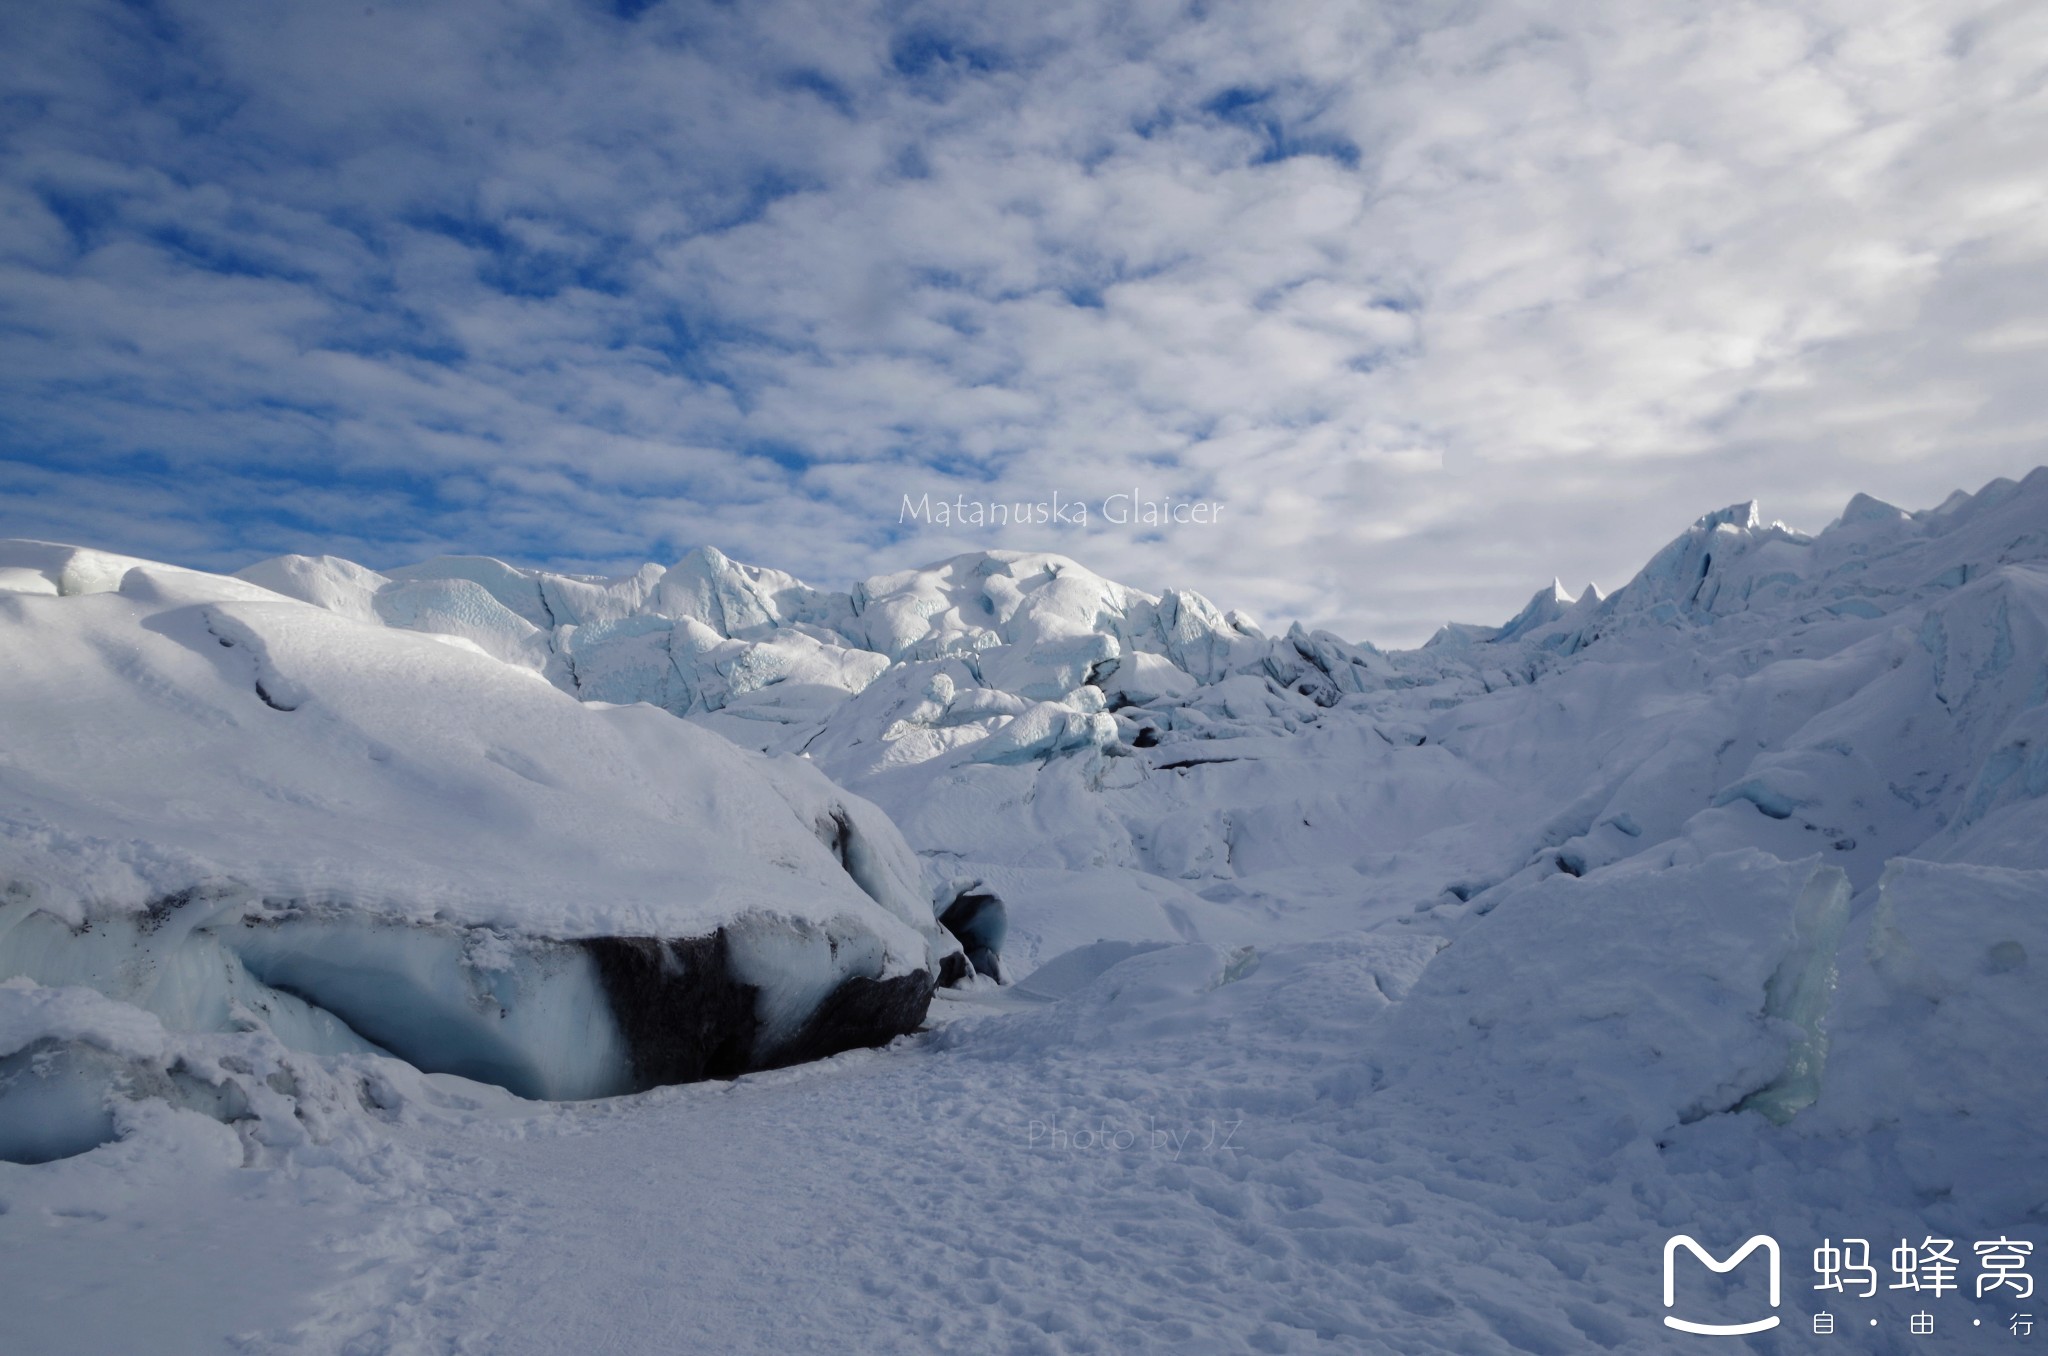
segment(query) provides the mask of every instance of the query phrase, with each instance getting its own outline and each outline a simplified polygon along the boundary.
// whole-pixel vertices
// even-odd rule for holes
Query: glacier
[[[139,1249],[181,1220],[242,1221],[245,1286],[203,1255],[165,1264],[211,1300],[162,1310],[193,1349],[549,1351],[580,1343],[639,1349],[681,1332],[709,1350],[1542,1352],[1691,1350],[1660,1322],[1658,1247],[1682,1231],[1725,1251],[1758,1231],[1785,1243],[1787,1332],[1744,1344],[1779,1351],[1824,1305],[1873,1329],[1869,1351],[1964,1345],[1993,1300],[1817,1294],[1799,1268],[1822,1240],[2048,1239],[2041,964],[2048,942],[2048,468],[1912,511],[1858,495],[1820,532],[1794,531],[1745,502],[1704,514],[1616,589],[1545,587],[1500,625],[1452,624],[1406,652],[1253,621],[1188,591],[1131,589],[1057,554],[987,550],[826,590],[708,549],[605,579],[461,556],[381,571],[333,558],[281,556],[224,578],[51,543],[0,546],[0,1210],[0,1237],[33,1241],[14,1285],[59,1297],[0,1320],[38,1350],[94,1350],[68,1266]],[[1939,1337],[1907,1336],[1909,1307],[1938,1311]],[[264,1253],[293,1256],[304,1276],[278,1286]]]

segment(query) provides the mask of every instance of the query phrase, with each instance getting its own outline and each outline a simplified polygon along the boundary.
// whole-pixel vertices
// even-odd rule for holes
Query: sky
[[[1612,589],[1700,513],[1754,497],[1767,517],[1817,531],[1859,490],[1914,508],[2048,460],[2048,6],[1875,0],[1370,3],[933,4],[536,0],[280,5],[268,0],[67,0],[0,8],[0,535],[52,538],[217,569],[284,552],[333,553],[385,568],[452,551],[602,573],[706,545],[831,586],[985,547],[1058,551],[1137,588],[1192,587],[1277,629],[1293,618],[1382,644],[1416,644],[1445,620],[1501,622],[1551,578]],[[1088,504],[1088,522],[983,528],[904,520],[904,499]],[[1114,493],[1216,504],[1215,521],[1147,530],[1101,518]]]

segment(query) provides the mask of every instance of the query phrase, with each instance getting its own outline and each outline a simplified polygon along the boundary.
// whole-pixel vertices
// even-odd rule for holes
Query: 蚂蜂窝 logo
[[[1753,1235],[1724,1261],[1715,1259],[1692,1236],[1680,1234],[1668,1239],[1663,1250],[1663,1299],[1666,1308],[1674,1307],[1676,1302],[1674,1258],[1681,1247],[1688,1250],[1712,1272],[1727,1274],[1760,1248],[1766,1253],[1769,1266],[1769,1301],[1772,1308],[1778,1307],[1781,1295],[1780,1266],[1780,1249],[1776,1240],[1768,1235]],[[1704,1324],[1666,1315],[1663,1322],[1668,1327],[1693,1334],[1737,1336],[1762,1332],[1778,1326],[1780,1319],[1774,1314],[1758,1320],[1735,1324]]]

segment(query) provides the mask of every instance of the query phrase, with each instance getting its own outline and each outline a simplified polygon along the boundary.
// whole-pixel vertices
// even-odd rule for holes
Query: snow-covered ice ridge
[[[1419,650],[1392,653],[1297,627],[1276,638],[1192,592],[1140,593],[1056,555],[984,551],[829,592],[701,548],[676,565],[608,580],[517,569],[488,558],[445,558],[381,575],[333,558],[281,557],[245,569],[240,578],[348,617],[465,640],[590,702],[649,702],[754,750],[802,754],[837,782],[884,807],[935,870],[986,876],[1013,903],[1020,964],[1099,936],[1217,935],[1266,941],[1396,909],[1461,913],[1559,869],[1576,875],[1656,852],[1678,862],[1745,845],[1790,858],[1818,851],[1864,892],[1898,854],[2035,869],[2048,865],[2037,815],[2048,769],[2040,722],[2048,469],[1913,513],[1858,495],[1835,523],[1813,537],[1762,520],[1754,503],[1706,514],[1610,596],[1545,587],[1504,626],[1449,625]],[[1077,918],[1053,899],[1077,870],[1123,874],[1118,904]]]
[[[368,625],[237,580],[56,546],[11,542],[0,560],[0,974],[97,987],[188,1032],[265,1027],[302,1051],[383,1051],[540,1097],[589,1097],[814,1057],[916,1028],[940,971],[965,972],[958,944],[936,923],[920,863],[885,816],[799,759],[762,757],[648,707],[584,704],[458,640]]]
[[[686,1330],[712,1350],[1547,1352],[1692,1349],[1661,1326],[1656,1249],[1680,1231],[1725,1252],[1755,1231],[1785,1242],[1789,1332],[1824,1304],[1797,1268],[1823,1236],[1906,1237],[2048,1239],[2048,1001],[2037,975],[2048,940],[2048,469],[1911,513],[1861,496],[1812,537],[1738,506],[1703,516],[1612,595],[1544,588],[1504,626],[1454,625],[1407,653],[1292,629],[1278,638],[1190,593],[1141,594],[1056,556],[990,551],[831,592],[706,552],[618,580],[579,579],[465,558],[379,574],[336,560],[282,557],[228,580],[75,549],[14,543],[0,564],[0,978],[0,1156],[35,1158],[120,1139],[63,1163],[0,1166],[0,1238],[35,1237],[16,1284],[66,1294],[67,1258],[127,1255],[154,1235],[67,1222],[122,1209],[229,1220],[168,1184],[175,1164],[294,1236],[316,1215],[337,1254],[290,1312],[225,1288],[183,1328],[266,1350],[637,1349]],[[633,1062],[675,1048],[620,1018],[673,1007],[693,967],[654,939],[724,938],[756,1037],[773,1050],[857,979],[920,993],[961,956],[932,901],[1002,897],[1009,985],[938,989],[935,1031],[876,1053],[635,1099],[535,1107],[386,1054],[559,1098],[667,1081]],[[1883,1296],[1870,1350],[1906,1351],[1906,1297]],[[54,1309],[28,1344],[91,1350]],[[296,1175],[238,1189],[229,1173],[275,1162]],[[1951,1295],[1940,1342],[1981,1313]]]

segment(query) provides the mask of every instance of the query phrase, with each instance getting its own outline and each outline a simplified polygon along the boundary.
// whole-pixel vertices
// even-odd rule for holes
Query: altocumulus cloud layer
[[[2048,349],[2048,11],[2032,3],[1165,4],[541,3],[278,5],[255,0],[7,7],[0,15],[0,528],[222,566],[281,550],[327,550],[386,565],[451,548],[598,569],[707,543],[829,583],[986,544],[1064,550],[1139,586],[1186,583],[1273,621],[1296,615],[1375,640],[1414,641],[1447,616],[1497,621],[1553,573],[1610,585],[1699,511],[1756,494],[1770,515],[1816,529],[1858,488],[1914,505],[2042,461]],[[1224,502],[1223,525],[1144,537],[1105,527],[977,533],[898,524],[902,495],[1089,499],[1127,489]]]

